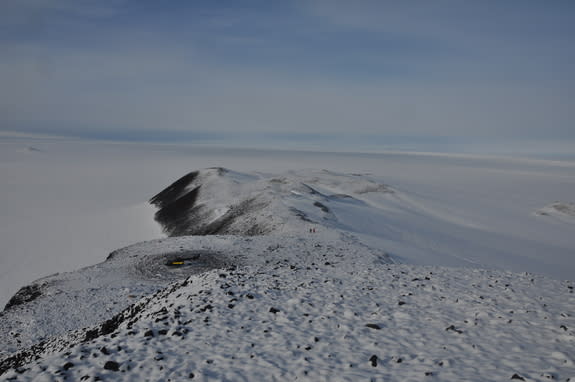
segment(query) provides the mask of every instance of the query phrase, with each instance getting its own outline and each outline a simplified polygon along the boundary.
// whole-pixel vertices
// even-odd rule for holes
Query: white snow
[[[90,143],[79,141],[4,137],[0,142],[0,177],[2,181],[0,213],[0,307],[22,286],[47,274],[72,270],[101,261],[114,249],[139,241],[158,237],[158,230],[148,217],[131,216],[129,212],[163,187],[189,171],[216,166],[228,167],[240,172],[282,173],[295,168],[327,169],[348,174],[371,174],[410,198],[410,202],[438,217],[457,223],[455,227],[479,227],[494,234],[490,236],[462,238],[458,247],[447,257],[442,251],[451,244],[439,238],[439,244],[422,242],[417,249],[409,238],[384,242],[388,251],[405,257],[406,261],[427,264],[457,265],[454,255],[466,257],[467,243],[486,244],[483,259],[470,258],[471,262],[521,271],[535,271],[559,278],[570,278],[574,272],[572,256],[566,256],[565,251],[573,251],[572,224],[549,224],[549,220],[531,213],[555,200],[572,203],[575,186],[575,162],[552,161],[399,153],[371,154],[346,154],[228,149],[216,147]],[[399,228],[421,220],[413,214],[392,225]],[[512,252],[513,256],[490,255],[493,247],[500,252]],[[450,227],[444,233],[457,238],[460,233]],[[386,235],[390,230],[380,225],[378,235]],[[378,203],[380,208],[393,208],[387,197],[387,203]],[[438,255],[426,249],[437,246],[442,253]],[[31,146],[42,150],[31,152],[25,149]]]
[[[28,346],[45,339],[26,359],[41,358],[8,370],[0,380],[188,380],[302,380],[307,381],[368,380],[380,381],[461,380],[566,380],[575,378],[575,300],[573,276],[575,268],[572,216],[568,214],[575,187],[575,163],[532,160],[415,154],[346,154],[257,151],[197,147],[114,144],[3,139],[0,152],[1,205],[0,212],[0,285],[4,302],[21,286],[43,276],[44,295],[29,303],[14,307],[0,314],[0,365],[6,365],[9,355],[26,358]],[[254,237],[224,236],[163,238],[147,199],[190,171],[220,166],[233,168],[222,175],[216,168],[199,172],[203,190],[198,202],[209,208],[213,220],[223,217],[234,202],[256,196],[270,203],[249,217],[273,225],[270,235]],[[168,267],[166,260],[189,255],[183,268]],[[102,322],[125,310],[111,326],[104,332]],[[102,262],[111,251],[129,244],[106,261]]]
[[[199,380],[204,381],[279,380],[329,381],[374,380],[378,381],[461,380],[474,381],[509,380],[514,374],[529,381],[566,380],[575,376],[573,349],[575,345],[575,329],[573,282],[562,282],[535,275],[465,268],[460,269],[389,264],[388,257],[358,244],[353,236],[327,232],[306,235],[248,238],[226,237],[165,239],[197,247],[209,246],[232,249],[246,264],[200,274],[139,302],[139,313],[127,313],[127,319],[112,333],[85,342],[81,333],[48,343],[47,349],[63,349],[3,375],[3,381],[13,377],[19,381],[94,378],[131,381],[158,380]],[[118,372],[104,367],[109,361],[118,363]]]

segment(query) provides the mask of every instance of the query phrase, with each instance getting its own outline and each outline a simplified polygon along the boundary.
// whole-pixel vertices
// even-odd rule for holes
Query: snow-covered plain
[[[3,180],[0,228],[0,285],[4,301],[33,279],[102,262],[110,251],[126,245],[163,236],[153,217],[154,209],[144,201],[189,171],[222,165],[235,171],[204,170],[184,191],[201,186],[194,213],[210,224],[184,227],[191,233],[218,226],[220,236],[169,238],[129,246],[99,265],[42,279],[48,295],[5,311],[2,317],[3,357],[12,352],[19,363],[0,378],[19,380],[117,379],[116,365],[125,380],[179,380],[193,376],[201,380],[351,380],[367,378],[374,380],[483,380],[568,378],[575,376],[573,349],[575,345],[573,278],[575,271],[574,223],[569,211],[575,195],[575,162],[410,153],[348,154],[231,149],[218,147],[114,144],[43,140],[10,140],[1,141],[0,175]],[[197,251],[208,251],[201,256],[213,256],[213,262],[178,273],[166,268],[165,258],[181,252],[197,256]],[[44,359],[26,366],[21,360],[38,355]],[[264,236],[245,238],[248,226]],[[42,339],[47,341],[32,351],[25,348]],[[246,215],[237,212],[248,205],[252,209]],[[70,334],[66,331],[96,325]]]

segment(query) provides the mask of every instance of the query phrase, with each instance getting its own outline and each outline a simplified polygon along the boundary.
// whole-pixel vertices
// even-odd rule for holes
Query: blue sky
[[[575,4],[571,1],[454,1],[319,1],[175,1],[3,0],[0,9],[0,131],[119,140],[214,142],[226,144],[323,145],[372,149],[396,145],[417,148],[428,143],[435,146],[504,143],[512,148],[545,141],[546,150],[575,146]]]

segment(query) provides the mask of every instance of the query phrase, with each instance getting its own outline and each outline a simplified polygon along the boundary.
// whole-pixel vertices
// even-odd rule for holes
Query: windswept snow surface
[[[287,233],[297,231],[310,224],[352,233],[374,248],[386,249],[398,262],[431,265],[466,266],[490,268],[511,269],[518,271],[545,272],[564,278],[571,278],[575,271],[575,244],[571,239],[573,227],[567,224],[552,227],[531,215],[529,208],[522,212],[522,216],[513,216],[501,206],[490,210],[494,220],[484,219],[485,210],[472,215],[465,209],[438,202],[435,197],[422,196],[419,192],[396,187],[385,182],[386,177],[362,173],[345,173],[328,170],[293,170],[282,173],[239,173],[221,168],[215,168],[193,172],[183,177],[166,190],[152,199],[160,209],[156,215],[170,235]],[[509,221],[509,226],[503,227],[496,221],[498,216]],[[456,203],[460,195],[451,196]]]
[[[575,378],[574,257],[573,226],[568,220],[532,213],[553,200],[572,201],[575,184],[575,163],[568,162],[412,154],[344,154],[258,151],[151,146],[66,144],[29,142],[42,151],[17,150],[14,142],[0,153],[0,170],[6,182],[0,231],[2,247],[0,283],[13,287],[15,275],[61,272],[32,282],[0,316],[0,380],[188,380],[414,380],[566,380]],[[135,244],[113,252],[105,261],[108,246],[120,247],[123,228],[133,242],[162,236],[152,219],[155,210],[141,204],[158,185],[167,185],[188,174],[151,199],[165,234],[173,236]],[[71,273],[65,270],[100,262]],[[56,243],[54,238],[68,239],[74,244]],[[88,220],[97,210],[104,219]],[[102,233],[113,232],[104,244]],[[22,248],[44,250],[27,254]],[[111,208],[101,211],[108,197]],[[233,171],[221,167],[234,163]]]
[[[170,282],[183,279],[190,275],[233,264],[235,255],[229,248],[223,247],[216,238],[205,244],[178,239],[160,239],[152,242],[143,242],[112,252],[105,262],[72,272],[52,275],[38,280],[26,287],[10,300],[8,306],[0,315],[0,358],[23,347],[29,346],[56,335],[62,335],[68,331],[83,328],[106,320],[143,297],[166,287]],[[175,267],[169,264],[174,260],[186,261],[185,266]]]
[[[4,306],[20,287],[48,274],[70,271],[103,261],[112,250],[140,241],[154,239],[164,236],[152,218],[154,211],[142,204],[151,195],[190,171],[219,166],[250,174],[255,171],[279,175],[293,169],[323,169],[346,174],[365,174],[409,197],[409,201],[427,211],[426,215],[393,213],[393,218],[401,218],[383,226],[371,216],[362,217],[354,230],[359,234],[372,232],[367,239],[385,240],[374,244],[414,264],[441,265],[479,264],[517,271],[539,272],[560,279],[572,278],[575,271],[573,225],[558,220],[557,224],[549,224],[551,220],[532,213],[555,200],[574,204],[575,162],[409,153],[358,154],[236,149],[224,147],[98,143],[68,140],[2,138],[0,142],[0,177],[2,184],[0,196],[0,306]],[[442,238],[426,234],[430,228],[441,233]],[[394,230],[396,240],[385,239]],[[214,212],[214,216],[227,212],[221,209]],[[27,150],[32,146],[40,151]]]
[[[520,378],[527,381],[568,380],[575,377],[575,327],[573,282],[552,280],[542,276],[476,269],[460,269],[390,264],[386,255],[370,250],[346,234],[317,233],[297,236],[240,238],[217,236],[214,240],[241,254],[242,265],[228,267],[192,276],[138,302],[106,323],[54,339],[0,362],[1,380],[32,381],[78,380],[173,381],[189,380],[212,381],[264,380],[343,381],[369,380],[380,381],[500,381]],[[185,237],[166,241],[183,240],[199,247],[207,242],[205,238]]]

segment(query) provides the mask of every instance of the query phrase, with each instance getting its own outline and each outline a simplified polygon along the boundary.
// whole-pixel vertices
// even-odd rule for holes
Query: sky
[[[575,151],[575,3],[571,1],[499,0],[372,1],[308,0],[278,1],[3,0],[0,4],[0,136],[49,135],[103,140],[284,146],[308,148],[454,150],[544,151],[557,154]]]

